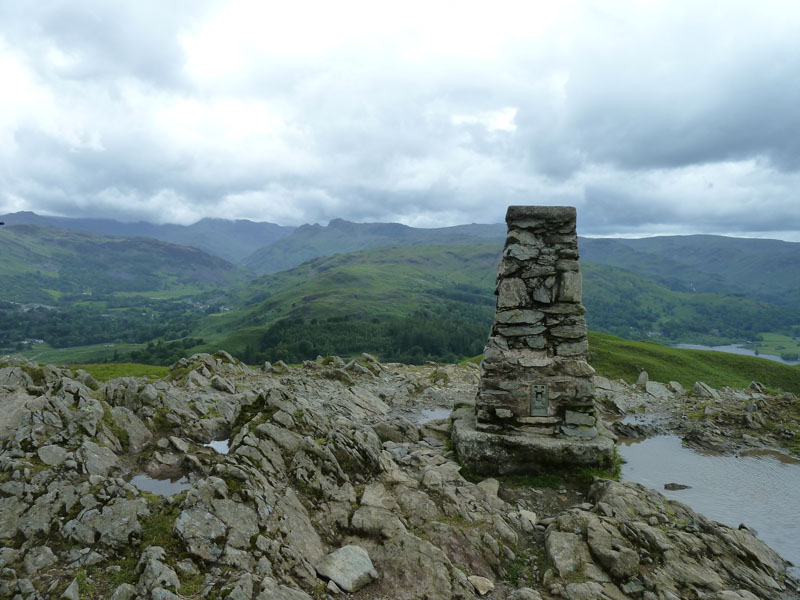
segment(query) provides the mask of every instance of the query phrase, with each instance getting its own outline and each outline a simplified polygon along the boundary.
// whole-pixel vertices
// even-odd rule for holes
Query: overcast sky
[[[357,221],[397,221],[418,227],[502,221],[508,204],[569,204],[577,207],[582,235],[634,235],[699,232],[800,239],[800,2],[789,1],[505,2],[367,2],[109,1],[0,0],[0,213],[29,210],[47,214],[190,223],[207,216],[264,220],[290,225],[340,218]]]

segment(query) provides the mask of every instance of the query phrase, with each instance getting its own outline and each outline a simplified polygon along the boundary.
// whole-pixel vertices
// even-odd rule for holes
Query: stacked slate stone
[[[525,433],[592,438],[597,436],[593,386],[591,380],[594,370],[586,361],[588,351],[587,330],[581,298],[582,289],[576,231],[576,211],[574,207],[511,206],[507,213],[508,234],[497,278],[497,310],[481,367],[481,378],[476,405],[478,430],[501,433]]]

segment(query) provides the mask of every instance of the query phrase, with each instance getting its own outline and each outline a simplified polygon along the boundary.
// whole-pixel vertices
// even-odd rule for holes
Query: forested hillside
[[[307,254],[328,253],[287,270],[257,277],[223,260],[195,249],[144,238],[125,238],[30,225],[5,226],[0,232],[0,274],[3,278],[0,309],[0,348],[46,352],[50,361],[82,355],[97,360],[130,360],[166,364],[190,352],[223,348],[253,364],[266,360],[300,361],[321,354],[355,355],[365,351],[396,361],[453,360],[481,353],[494,310],[493,290],[505,226],[470,225],[427,231],[395,224],[358,224],[334,219],[328,227],[305,226],[271,245],[271,261],[296,261]],[[581,240],[585,303],[589,328],[629,338],[692,343],[723,343],[753,340],[766,333],[781,341],[774,352],[792,354],[799,325],[794,298],[797,289],[788,279],[771,286],[770,282],[795,271],[793,254],[800,245],[766,240],[731,240],[710,235],[641,240]],[[344,250],[374,245],[378,248],[348,252]],[[592,257],[627,268],[591,262]],[[710,264],[717,264],[718,273],[706,273]],[[765,266],[770,256],[780,268]],[[52,354],[54,348],[74,348]]]
[[[414,246],[379,249],[316,259],[290,270],[257,279],[227,295],[224,303],[235,310],[205,318],[196,332],[212,345],[218,344],[254,362],[281,359],[294,362],[323,354],[355,354],[366,351],[380,354],[384,359],[416,362],[423,359],[448,360],[481,352],[494,314],[495,299],[493,293],[499,253],[495,245],[476,246]],[[620,269],[584,262],[584,300],[589,328],[637,339],[712,341],[751,338],[762,330],[787,330],[796,323],[796,310],[736,296],[676,292],[652,280]]]
[[[800,308],[800,243],[787,242],[778,240],[737,238],[707,235],[665,236],[635,239],[598,239],[582,238],[579,243],[583,260],[615,266],[656,280],[677,291],[731,294],[742,295],[772,303]]]
[[[228,262],[195,249],[144,238],[125,238],[29,225],[17,225],[0,228],[0,273],[5,283],[0,290],[0,299],[17,302],[47,302],[57,299],[64,294],[106,294],[122,292],[169,292],[179,289],[199,290],[239,283],[245,279],[243,273]]]

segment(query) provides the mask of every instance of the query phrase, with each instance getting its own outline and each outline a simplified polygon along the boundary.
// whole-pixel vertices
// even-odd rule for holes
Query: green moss
[[[227,485],[229,495],[240,494],[242,490],[242,481],[233,477],[224,477],[224,479]]]
[[[436,384],[440,382],[444,385],[448,385],[450,380],[449,375],[445,372],[438,369],[435,369],[429,376],[430,381],[434,384]]]
[[[436,520],[439,522],[452,526],[467,526],[475,524],[465,518],[461,514],[455,513],[451,515],[438,517]]]
[[[326,585],[322,583],[316,584],[311,593],[312,598],[315,600],[323,600],[328,597]]]
[[[563,579],[569,583],[585,583],[591,580],[582,571],[573,571],[566,574]]]
[[[200,598],[204,588],[204,577],[202,573],[198,573],[193,575],[181,575],[181,582],[180,595],[184,598]]]
[[[44,373],[42,367],[38,364],[34,367],[28,364],[21,365],[22,370],[30,376],[33,381],[34,385],[44,385],[45,381]]]
[[[158,431],[169,431],[174,429],[175,425],[167,419],[164,413],[160,412],[155,414],[152,418],[153,424],[154,429]]]
[[[353,384],[353,379],[344,371],[340,369],[331,369],[323,372],[323,377],[329,379],[338,381],[344,385],[349,386]]]
[[[118,426],[115,421],[111,412],[108,404],[104,403],[102,404],[104,413],[103,422],[119,441],[124,451],[127,452],[130,450],[130,441],[128,431]]]
[[[83,568],[78,568],[75,578],[77,581],[81,597],[88,596],[90,597],[94,595],[95,590],[97,586],[95,582],[89,578],[85,569]]]
[[[543,487],[557,489],[562,486],[562,479],[561,475],[550,473],[542,473],[535,475],[498,475],[492,476],[507,487],[514,488],[532,487],[537,488]],[[464,479],[473,483],[479,483],[488,477],[470,471],[467,467],[462,466],[459,472]]]
[[[610,463],[602,467],[583,468],[578,473],[578,480],[584,483],[590,483],[596,477],[618,481],[621,474],[621,469],[623,462],[623,458],[619,453],[616,445],[613,451],[613,455]]]

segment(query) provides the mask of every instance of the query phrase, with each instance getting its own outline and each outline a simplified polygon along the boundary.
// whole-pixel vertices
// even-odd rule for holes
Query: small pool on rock
[[[129,482],[139,490],[156,494],[160,496],[172,496],[181,492],[192,486],[184,476],[176,480],[166,479],[156,479],[149,476],[140,474],[133,477]]]
[[[423,424],[435,420],[448,418],[453,410],[449,408],[437,407],[432,409],[423,409],[414,420],[417,424]]]
[[[211,441],[209,444],[204,444],[205,447],[209,447],[213,449],[220,454],[229,454],[229,440],[224,440]]]
[[[619,452],[627,462],[622,468],[622,479],[637,482],[660,492],[670,499],[682,502],[709,518],[733,527],[742,523],[756,530],[759,538],[795,565],[800,565],[800,513],[797,509],[797,500],[800,496],[800,461],[779,453],[767,451],[748,452],[741,456],[724,456],[699,453],[683,446],[680,438],[673,436],[660,436],[638,441],[631,441],[619,445]],[[692,486],[688,489],[670,491],[663,488],[668,482]]]

